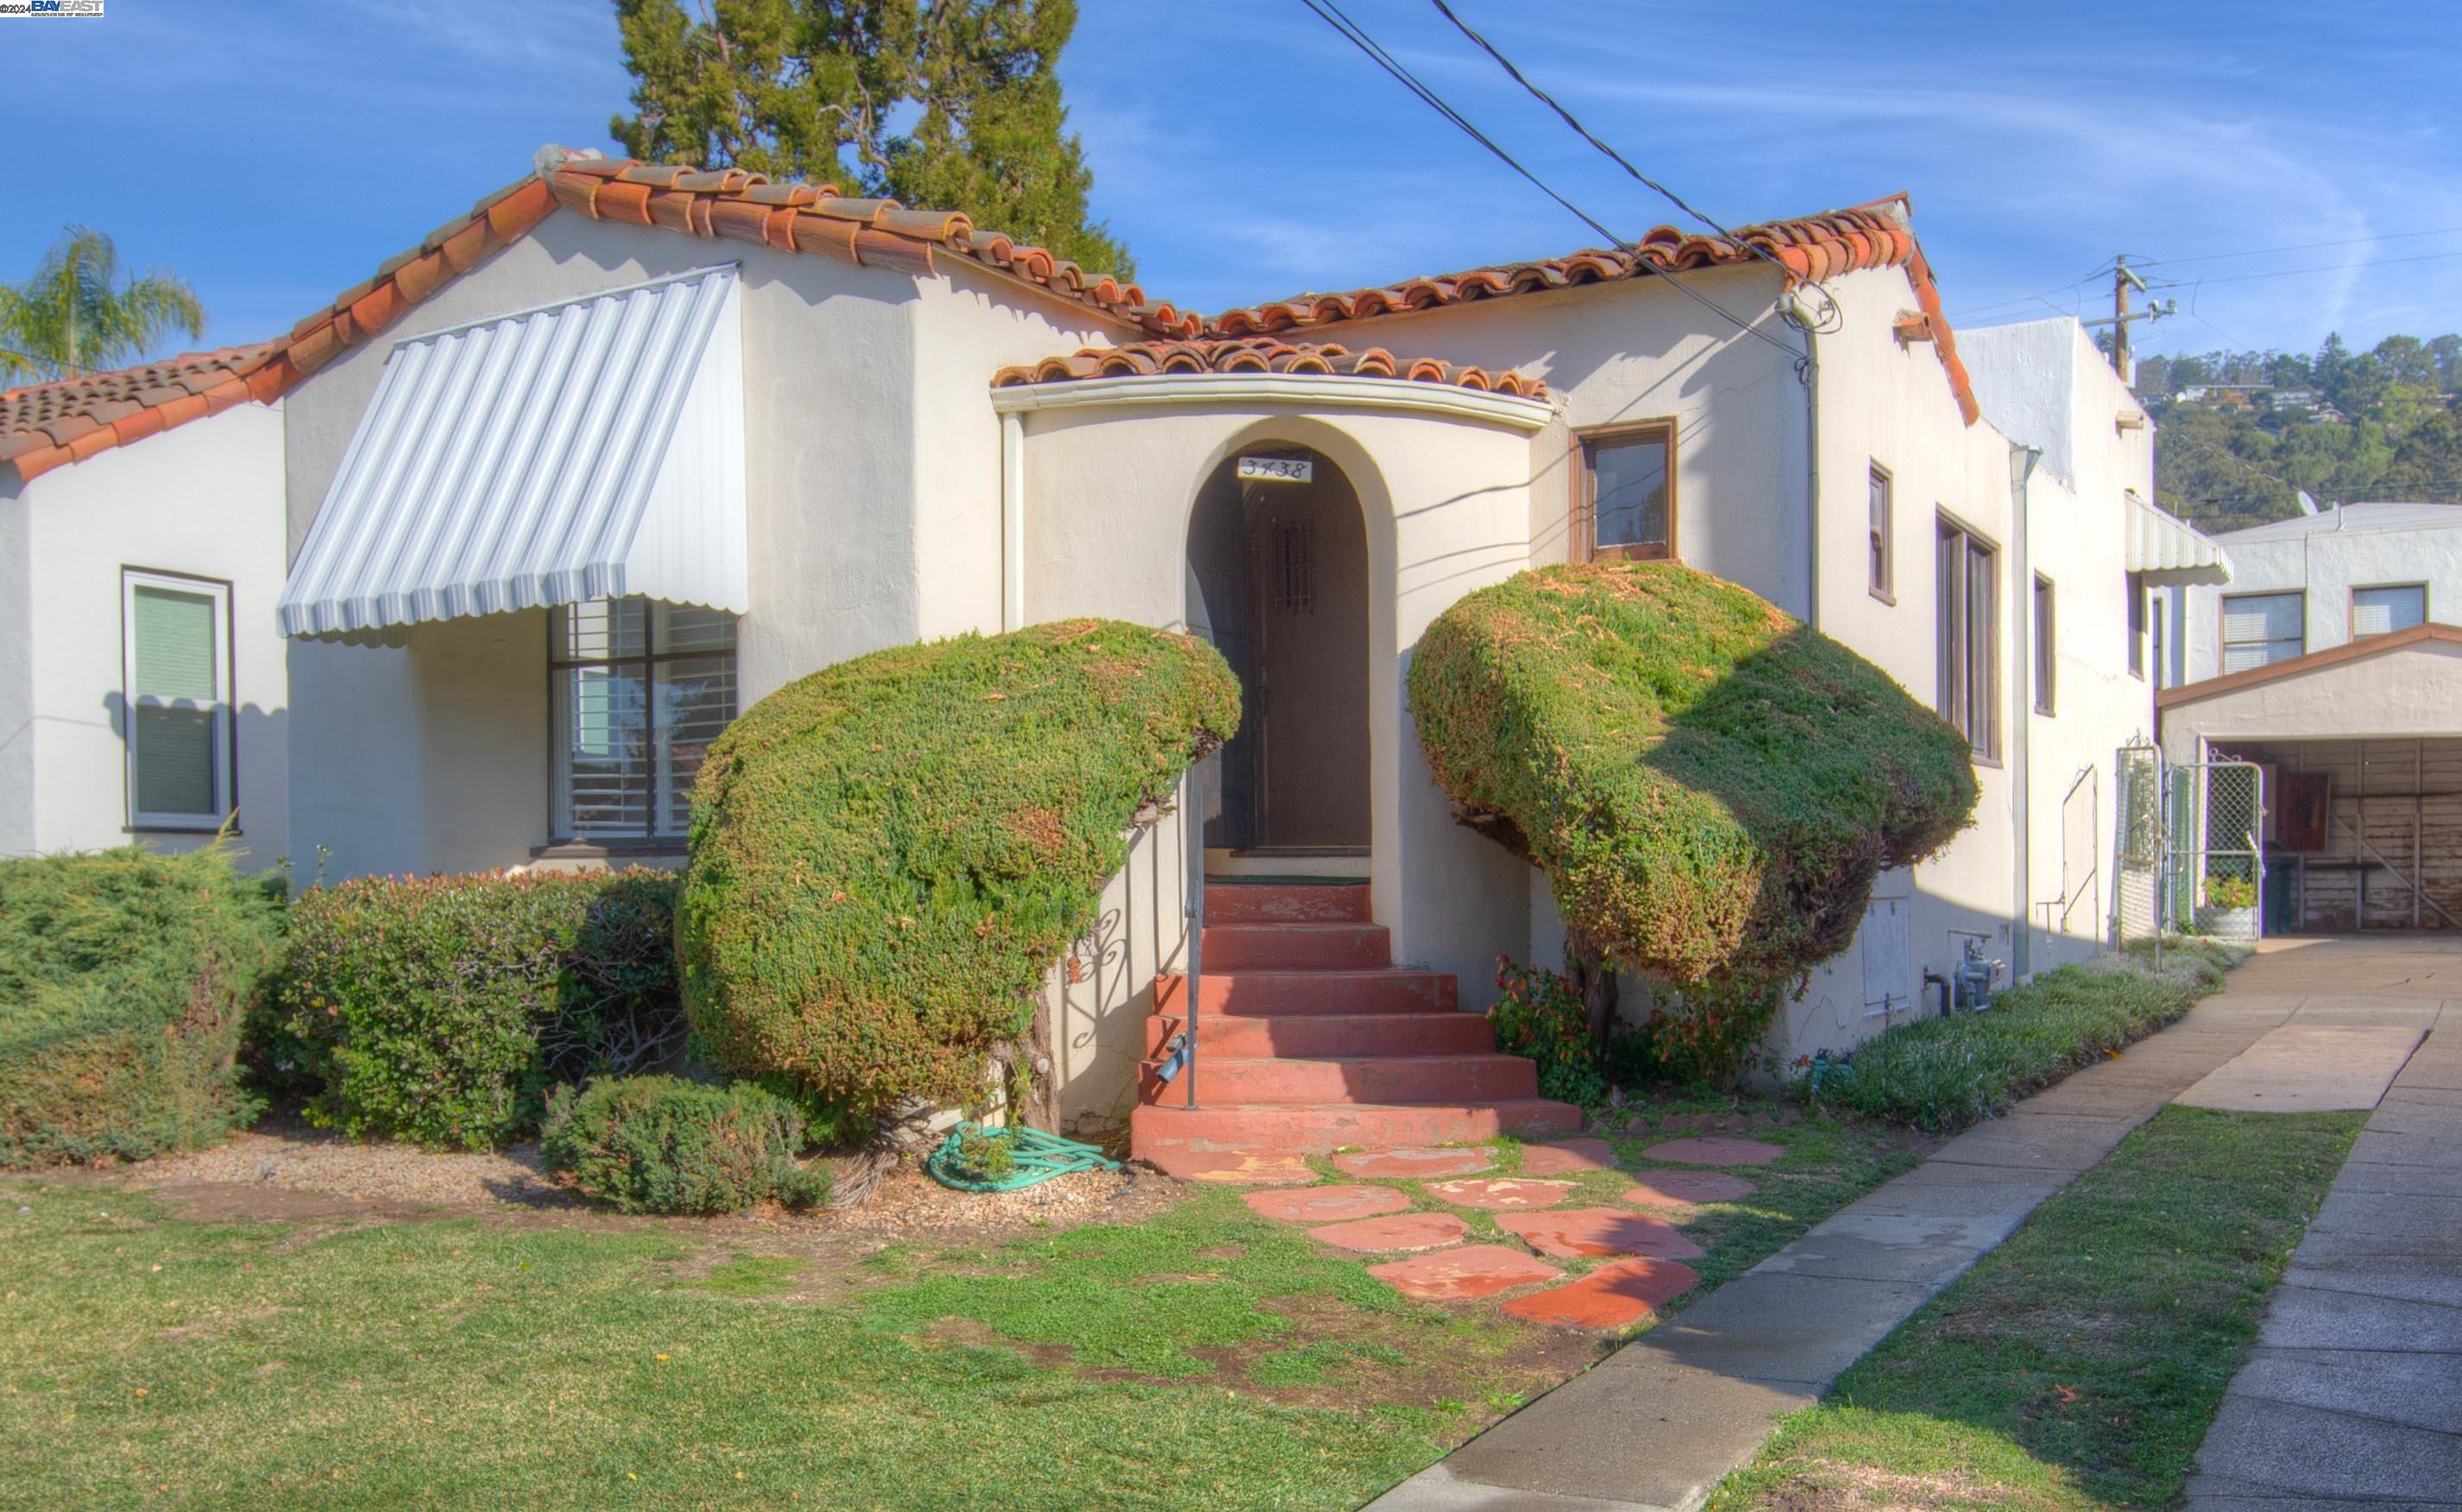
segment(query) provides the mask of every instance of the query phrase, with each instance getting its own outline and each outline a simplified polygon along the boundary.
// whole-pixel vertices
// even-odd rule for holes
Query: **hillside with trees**
[[[2299,514],[2298,490],[2306,490],[2321,506],[2384,500],[2462,503],[2462,335],[2388,336],[2367,352],[2354,352],[2335,334],[2313,355],[2261,351],[2151,356],[2139,360],[2136,389],[2156,423],[2157,489],[2163,507],[2210,531],[2240,529]]]

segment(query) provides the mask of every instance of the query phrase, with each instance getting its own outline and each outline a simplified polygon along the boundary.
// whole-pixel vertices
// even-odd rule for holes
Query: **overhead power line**
[[[1639,255],[1635,244],[1622,237],[1526,167],[1416,76],[1343,11],[1335,0],[1301,0],[1304,5],[1411,93],[1618,249],[1632,254],[1635,269],[1645,270],[1742,331],[1801,363],[1804,355],[1698,292],[1675,275]]]
[[[2359,237],[2158,259],[2147,258],[2139,260],[2139,266],[2149,267],[2264,255],[2290,251],[2319,249],[2344,246],[2365,245],[2420,237],[2462,234],[2462,227],[2378,234]]]
[[[2275,270],[2195,280],[2201,284],[2215,285],[2278,277],[2346,270],[2462,257],[2462,249],[2392,258],[2361,260],[2340,264]],[[2161,285],[2166,288],[2186,286],[2191,280],[2172,280]]]

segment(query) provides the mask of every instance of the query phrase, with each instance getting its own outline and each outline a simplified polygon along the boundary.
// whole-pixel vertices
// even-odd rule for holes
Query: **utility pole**
[[[2149,289],[2145,281],[2129,265],[2127,254],[2117,254],[2113,260],[2113,316],[2083,323],[2089,327],[2110,325],[2115,329],[2111,362],[2123,382],[2134,387],[2134,369],[2130,326],[2134,321],[2158,319],[2176,313],[2176,299],[2150,302],[2145,311],[2132,311],[2131,294]]]

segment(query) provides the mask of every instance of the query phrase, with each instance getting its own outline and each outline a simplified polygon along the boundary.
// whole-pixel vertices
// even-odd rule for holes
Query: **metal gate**
[[[2162,934],[2192,934],[2251,942],[2260,937],[2265,869],[2262,843],[2265,794],[2262,769],[2253,762],[2232,761],[2170,764],[2152,745],[2130,745],[2117,751],[2114,933],[2120,941]]]

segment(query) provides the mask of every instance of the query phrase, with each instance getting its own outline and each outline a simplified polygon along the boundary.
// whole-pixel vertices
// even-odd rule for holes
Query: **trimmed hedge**
[[[825,1167],[799,1168],[792,1159],[805,1134],[801,1116],[783,1098],[748,1083],[719,1087],[664,1075],[602,1078],[578,1094],[562,1088],[551,1100],[542,1141],[546,1169],[566,1176],[581,1193],[624,1212],[700,1214],[734,1211],[764,1200],[798,1207],[824,1200],[831,1187]]]
[[[1047,969],[1092,921],[1102,886],[1126,861],[1124,834],[1142,807],[1167,798],[1183,771],[1235,730],[1239,713],[1238,683],[1214,649],[1187,637],[1105,620],[1077,620],[885,651],[820,671],[772,694],[743,714],[711,747],[696,786],[689,868],[678,921],[685,1003],[701,1041],[719,1065],[739,1075],[778,1075],[860,1119],[909,1096],[962,1105],[982,1100],[990,1053],[1027,1033]]]
[[[1612,963],[1667,980],[1773,979],[1829,958],[1851,941],[1878,871],[1928,857],[1968,822],[1977,796],[1967,740],[1878,668],[1743,589],[1674,563],[1598,562],[1530,571],[1458,600],[1423,635],[1408,676],[1422,750],[1459,815],[1544,869],[1566,921]]]
[[[145,1156],[212,1143],[251,1117],[255,1106],[235,1085],[234,1053],[245,1010],[275,958],[281,933],[280,882],[240,877],[220,847],[181,855],[131,849],[0,861],[0,1164],[38,1164]]]
[[[1946,1133],[2004,1112],[2015,1101],[2172,1023],[2223,983],[2225,972],[2248,952],[2209,942],[2170,940],[2165,943],[2161,971],[2138,949],[2043,973],[2025,985],[1998,993],[1990,1010],[1916,1020],[1889,1029],[1854,1049],[1843,1063],[1821,1063],[1802,1085],[1808,1099],[1929,1132]]]
[[[298,1097],[308,1120],[361,1138],[401,1138],[439,1148],[486,1148],[521,1136],[537,1125],[547,1086],[608,1070],[637,1070],[680,1048],[683,1029],[673,953],[674,875],[637,869],[583,875],[542,874],[364,878],[309,891],[292,906],[292,951],[268,1018],[251,1037],[253,1061],[270,1089]]]

